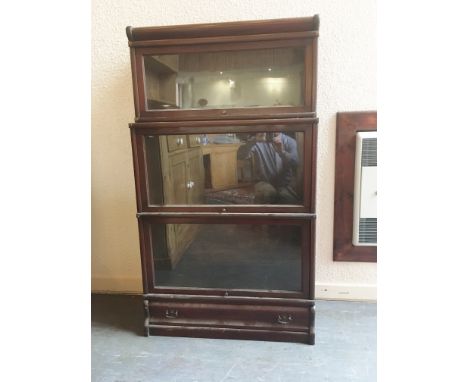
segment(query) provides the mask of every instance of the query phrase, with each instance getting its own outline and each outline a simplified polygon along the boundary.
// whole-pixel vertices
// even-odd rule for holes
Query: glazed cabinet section
[[[313,344],[315,339],[314,328],[314,302],[309,296],[313,296],[314,276],[312,258],[315,226],[313,220],[277,218],[270,220],[263,218],[225,218],[221,217],[206,218],[183,218],[141,217],[141,226],[144,234],[145,250],[142,255],[144,260],[146,321],[147,334],[158,335],[174,335],[219,338],[237,338],[284,341],[294,341]],[[176,260],[163,261],[160,254],[165,252],[168,227],[177,227],[184,244]]]
[[[132,59],[136,120],[141,122],[155,120],[178,120],[213,119],[235,116],[254,116],[267,119],[269,115],[288,115],[295,113],[315,114],[315,82],[317,70],[317,60],[318,16],[293,20],[295,26],[288,30],[281,21],[278,25],[255,25],[251,22],[245,23],[245,27],[233,25],[223,31],[221,25],[202,25],[199,30],[188,26],[179,26],[169,33],[160,28],[126,28],[132,52]]]
[[[138,165],[141,196],[141,208],[146,211],[160,211],[164,210],[185,211],[190,208],[194,211],[221,211],[242,212],[247,208],[261,212],[274,211],[313,212],[313,192],[311,187],[312,179],[315,175],[315,154],[310,150],[316,143],[317,118],[304,120],[285,120],[280,124],[271,121],[267,124],[259,123],[255,120],[245,121],[226,121],[227,127],[203,121],[193,123],[181,122],[176,125],[181,134],[173,134],[165,125],[136,123],[131,126],[134,130],[133,138],[136,143],[136,156],[135,160]]]
[[[146,246],[144,255],[147,280],[147,291],[155,293],[161,288],[208,289],[217,294],[231,294],[234,290],[239,294],[263,292],[269,294],[292,296],[305,298],[309,296],[311,275],[309,253],[313,247],[310,237],[311,223],[307,220],[293,220],[279,219],[269,222],[257,219],[225,218],[221,217],[214,218],[162,218],[140,217]],[[182,243],[177,249],[177,258],[168,250],[169,246],[168,239],[173,236],[177,236],[177,241]],[[167,234],[173,228],[175,232]]]

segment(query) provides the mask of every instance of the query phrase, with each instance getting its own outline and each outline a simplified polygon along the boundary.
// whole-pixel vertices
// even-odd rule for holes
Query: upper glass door
[[[255,116],[263,118],[288,113],[314,113],[315,95],[314,91],[315,71],[314,41],[307,39],[299,40],[275,41],[263,42],[260,49],[258,43],[235,43],[175,46],[143,47],[136,48],[135,52],[136,96],[137,121],[184,119],[215,119],[233,116]]]
[[[272,107],[284,106],[295,107],[304,106],[304,47],[288,47],[267,49],[221,52],[209,52],[155,55],[144,55],[144,71],[146,95],[146,106],[148,110],[165,109],[202,109]]]

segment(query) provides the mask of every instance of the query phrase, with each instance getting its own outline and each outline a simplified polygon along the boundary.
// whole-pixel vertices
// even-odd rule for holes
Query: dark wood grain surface
[[[334,213],[334,244],[333,257],[334,261],[377,262],[377,246],[356,246],[352,245],[353,225],[354,176],[355,168],[355,159],[356,133],[359,131],[377,131],[377,112],[373,111],[367,111],[365,112],[345,112],[337,113],[336,138],[335,186]]]
[[[135,28],[130,26],[126,28],[127,38],[131,41],[158,40],[165,39],[195,38],[204,37],[237,36],[242,35],[268,34],[273,33],[278,34],[311,31],[318,31],[319,27],[319,16],[316,15],[311,17],[293,18],[262,20],[254,20],[218,23],[191,24],[187,25],[163,26],[139,27]]]

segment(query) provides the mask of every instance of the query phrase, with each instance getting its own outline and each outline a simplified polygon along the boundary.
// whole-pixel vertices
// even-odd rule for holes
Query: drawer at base
[[[149,306],[150,324],[161,325],[172,325],[195,326],[229,328],[253,328],[257,329],[295,331],[308,332],[310,325],[310,308],[306,307],[259,305],[241,305],[184,303],[150,302]]]

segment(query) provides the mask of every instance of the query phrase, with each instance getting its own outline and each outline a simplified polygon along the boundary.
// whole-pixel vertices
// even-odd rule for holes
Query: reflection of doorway
[[[237,187],[238,182],[237,175],[237,151],[241,144],[235,143],[230,144],[211,144],[203,145],[202,147],[206,178],[210,178],[209,182],[205,181],[205,185],[207,189],[218,190],[228,189]]]
[[[222,154],[213,154],[213,150],[208,150],[208,153],[203,155],[203,162],[205,177],[204,188],[205,186],[205,191],[204,204],[252,204],[254,200],[254,195],[253,186],[249,183],[242,182],[243,178],[236,181],[236,176],[238,177],[245,172],[241,168],[239,171],[239,160],[237,160],[237,150],[235,153],[235,160],[230,163],[236,165],[230,168],[224,159]],[[220,187],[216,183],[216,179],[220,179],[218,175],[220,169],[226,172],[232,172],[232,176],[231,185]],[[212,158],[218,163],[219,168],[217,168],[213,171],[214,164]],[[213,176],[217,177],[215,180],[215,185],[213,185]]]
[[[204,156],[203,154],[203,163],[205,175],[205,189],[210,189],[212,188],[211,171],[211,157],[209,154],[205,154]]]

